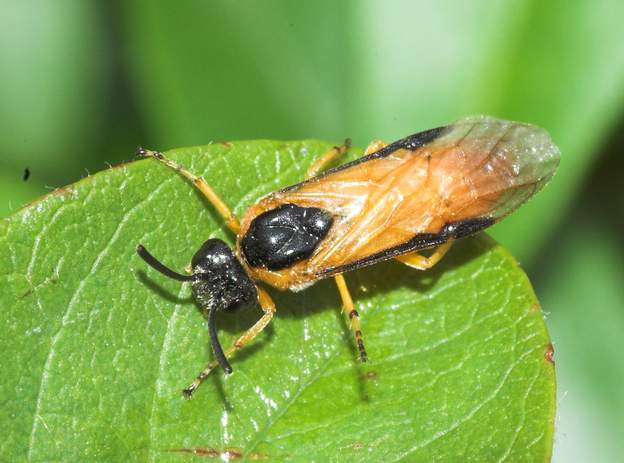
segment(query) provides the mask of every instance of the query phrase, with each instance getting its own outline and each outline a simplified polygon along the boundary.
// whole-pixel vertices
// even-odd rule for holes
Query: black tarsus
[[[135,153],[138,156],[143,157],[147,157],[152,156],[162,160],[164,158],[163,154],[158,151],[152,151],[145,148],[141,146],[138,146]],[[150,154],[147,153],[149,152]]]
[[[221,345],[218,339],[216,325],[216,315],[217,309],[213,306],[209,312],[209,318],[208,323],[210,339],[213,350],[218,363],[222,368],[226,374],[231,374],[233,370],[226,357],[224,353]]]
[[[30,175],[30,171],[28,167],[27,166],[24,170],[23,179],[23,181],[27,181],[29,179]]]
[[[143,245],[139,244],[136,249],[139,256],[149,265],[164,275],[175,280],[180,281],[192,281],[196,278],[192,275],[183,275],[176,272],[167,267],[149,253]]]

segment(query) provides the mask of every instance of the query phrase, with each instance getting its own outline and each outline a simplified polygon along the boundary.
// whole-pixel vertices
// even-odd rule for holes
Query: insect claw
[[[191,387],[185,389],[182,391],[184,396],[186,399],[190,399],[192,396],[196,388],[192,386],[189,386]]]
[[[135,154],[138,156],[146,156],[147,154],[147,150],[141,146],[138,146]]]

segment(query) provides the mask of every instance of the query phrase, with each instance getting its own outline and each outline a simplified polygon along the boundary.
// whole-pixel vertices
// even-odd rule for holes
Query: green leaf
[[[485,236],[460,241],[443,262],[425,274],[391,261],[346,275],[361,316],[371,363],[356,363],[352,336],[339,310],[339,297],[332,281],[324,281],[299,294],[272,292],[279,310],[275,321],[242,353],[233,359],[234,375],[213,374],[190,401],[182,398],[181,392],[210,358],[205,320],[193,302],[188,288],[149,269],[135,254],[135,244],[142,243],[168,265],[181,271],[204,239],[215,236],[233,242],[221,219],[186,181],[153,160],[143,160],[100,173],[47,196],[0,223],[0,296],[3,307],[0,344],[2,353],[0,455],[9,460],[118,461],[186,461],[198,456],[271,461],[492,461],[548,461],[552,446],[555,399],[554,368],[548,357],[550,343],[538,303],[524,273],[508,253]],[[261,195],[302,178],[306,168],[329,144],[312,141],[286,143],[262,141],[212,145],[178,150],[169,155],[206,178],[239,215]],[[260,316],[258,309],[219,318],[222,343],[227,344]]]

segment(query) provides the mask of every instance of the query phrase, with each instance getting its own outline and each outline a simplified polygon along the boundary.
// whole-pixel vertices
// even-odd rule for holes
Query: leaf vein
[[[435,432],[430,438],[420,442],[406,451],[398,455],[398,457],[392,460],[394,462],[402,460],[408,456],[440,439],[470,420],[486,405],[490,402],[495,399],[506,383],[511,373],[521,362],[525,358],[542,347],[538,346],[525,352],[516,359],[512,365],[510,365],[496,386],[488,396],[462,417],[454,421],[446,430]]]
[[[48,383],[51,365],[56,351],[56,345],[63,331],[68,324],[69,317],[72,312],[87,281],[95,272],[111,247],[113,243],[117,240],[121,233],[130,216],[159,192],[167,182],[162,182],[157,188],[152,191],[143,199],[139,201],[132,207],[124,213],[115,230],[94,260],[88,272],[81,280],[71,297],[66,310],[61,318],[61,325],[55,334],[52,338],[47,356],[44,365],[38,390],[33,421],[29,438],[28,459],[32,460],[32,454],[35,444],[35,437],[40,419],[44,393],[45,388]],[[120,187],[121,190],[127,181],[126,177]]]

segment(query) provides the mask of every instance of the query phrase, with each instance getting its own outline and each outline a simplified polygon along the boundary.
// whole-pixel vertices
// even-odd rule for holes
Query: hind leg
[[[452,246],[454,240],[450,240],[441,245],[428,257],[423,256],[416,252],[411,253],[396,257],[395,259],[413,268],[420,270],[426,270],[432,267],[440,261]]]

